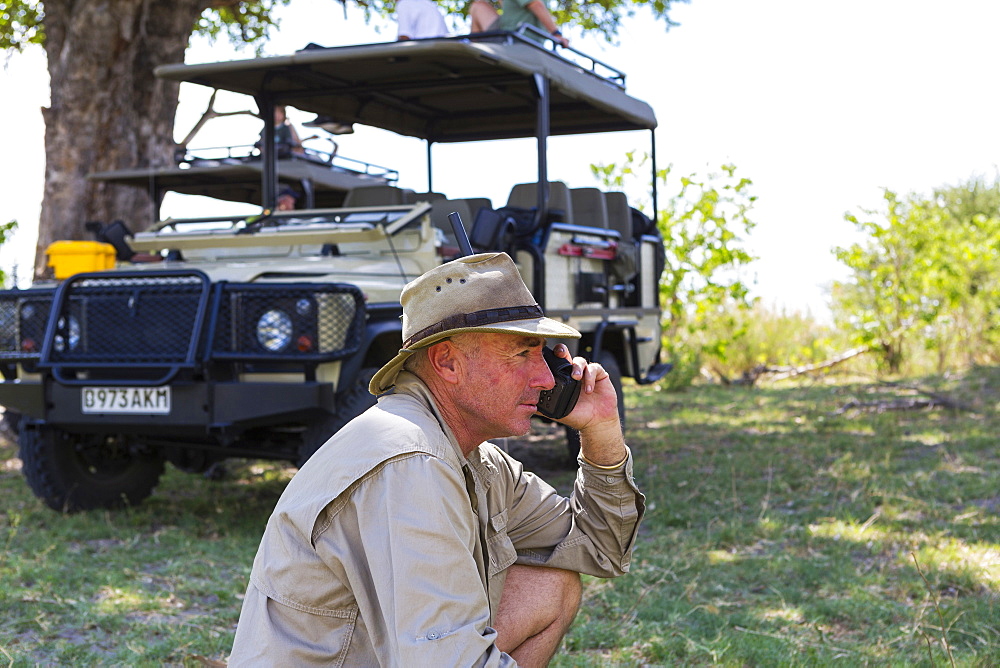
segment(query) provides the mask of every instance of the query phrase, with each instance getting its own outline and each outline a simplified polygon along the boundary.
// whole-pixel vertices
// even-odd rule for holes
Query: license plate
[[[169,414],[171,409],[171,387],[83,387],[82,396],[82,413],[133,414]]]

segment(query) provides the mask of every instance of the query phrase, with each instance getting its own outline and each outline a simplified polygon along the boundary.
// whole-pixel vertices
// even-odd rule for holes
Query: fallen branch
[[[853,400],[846,403],[840,408],[831,414],[839,415],[852,410],[858,410],[864,412],[870,412],[881,413],[889,411],[920,410],[941,407],[954,408],[954,406],[932,399],[913,399],[909,400],[879,401],[862,402]]]
[[[975,410],[970,406],[952,398],[915,385],[906,385],[896,382],[880,380],[881,384],[913,391],[928,397],[939,405],[954,410],[959,410],[969,412]]]
[[[775,374],[771,380],[779,380],[789,378],[800,375],[828,369],[866,353],[871,351],[871,346],[864,346],[853,348],[823,362],[795,367],[772,367],[767,369],[767,373]]]
[[[829,369],[846,361],[870,351],[872,346],[864,346],[851,349],[822,362],[799,366],[787,366],[775,367],[762,364],[743,371],[738,378],[730,379],[718,367],[713,367],[713,371],[718,375],[721,382],[726,385],[754,385],[761,376],[772,375],[771,380],[781,380],[791,378],[800,375]]]

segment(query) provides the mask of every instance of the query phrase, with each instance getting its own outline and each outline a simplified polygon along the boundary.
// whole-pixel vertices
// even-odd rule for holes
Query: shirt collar
[[[438,409],[433,394],[420,378],[411,372],[402,370],[396,381],[394,392],[403,395],[414,398],[429,409],[434,416],[452,447],[460,463],[464,466],[468,465],[479,474],[485,480],[492,475],[496,475],[496,468],[483,449],[487,442],[482,443],[472,450],[467,457],[463,455],[457,439]],[[489,475],[482,475],[488,472]]]

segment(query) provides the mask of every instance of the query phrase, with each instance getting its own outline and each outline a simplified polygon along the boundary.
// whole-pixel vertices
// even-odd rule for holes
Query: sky
[[[756,203],[749,216],[757,225],[743,243],[758,259],[745,274],[753,293],[771,307],[829,318],[828,285],[847,276],[831,249],[859,241],[844,213],[880,208],[883,189],[920,193],[980,176],[994,179],[1000,164],[1000,90],[995,81],[1000,4],[994,0],[843,0],[831,3],[812,0],[693,0],[675,6],[670,15],[680,25],[669,30],[643,12],[625,22],[614,45],[572,26],[562,27],[573,46],[627,73],[627,92],[649,103],[657,114],[656,150],[660,168],[671,164],[674,174],[717,172],[722,163],[736,164],[737,174],[752,180]],[[42,107],[49,100],[44,55],[39,50],[9,57],[0,73],[0,122],[7,146],[0,157],[0,220],[18,219],[22,228],[12,244],[0,249],[0,267],[19,265],[22,284],[31,264],[44,176]],[[452,197],[485,195],[502,205],[512,184],[536,179],[531,142],[514,141],[486,146],[435,146],[434,188]],[[331,0],[296,0],[281,13],[281,24],[265,50],[270,55],[289,53],[311,42],[327,46],[392,40],[396,31],[392,21],[366,26],[360,10]],[[574,187],[596,185],[587,165],[620,161],[627,150],[649,150],[648,132],[554,139],[550,144],[550,176]],[[420,141],[372,130],[339,137],[340,153],[400,170],[400,186],[426,191],[425,149]],[[212,121],[191,145],[212,146],[253,141],[261,125],[250,118]],[[202,113],[210,90],[184,84],[175,137],[182,138]],[[187,63],[252,57],[221,42],[213,45],[198,39],[187,54]],[[205,205],[180,196],[165,201],[165,215],[203,215]],[[253,109],[244,98],[219,96],[219,110]],[[291,110],[289,117],[304,137],[312,132],[300,124],[313,116]],[[449,22],[456,34],[469,30],[461,18]]]

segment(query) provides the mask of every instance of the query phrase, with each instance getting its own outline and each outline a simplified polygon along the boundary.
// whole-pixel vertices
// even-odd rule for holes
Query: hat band
[[[538,304],[528,306],[519,306],[481,310],[472,313],[453,315],[419,331],[407,339],[403,344],[403,348],[410,348],[413,344],[431,336],[448,330],[480,327],[492,324],[521,320],[538,317],[543,317],[544,313]]]

